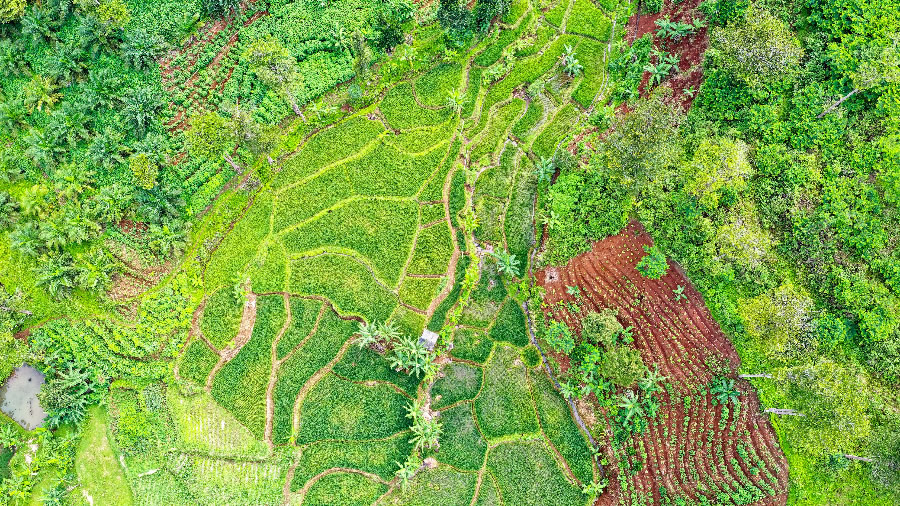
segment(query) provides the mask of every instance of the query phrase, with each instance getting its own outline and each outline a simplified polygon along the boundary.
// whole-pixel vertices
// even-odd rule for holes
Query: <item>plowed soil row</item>
[[[701,296],[677,265],[670,264],[669,272],[659,280],[644,279],[635,268],[644,253],[643,246],[652,244],[652,240],[640,224],[631,222],[620,234],[595,243],[591,251],[573,259],[566,266],[548,268],[535,274],[537,283],[545,289],[546,317],[565,321],[580,334],[580,320],[586,312],[607,308],[618,309],[620,323],[633,327],[634,344],[648,368],[658,367],[670,386],[658,395],[661,406],[658,415],[645,433],[626,442],[643,466],[636,472],[626,472],[630,491],[623,493],[615,476],[610,479],[610,490],[601,497],[599,504],[630,504],[634,497],[652,497],[655,504],[662,500],[661,486],[670,498],[681,496],[696,499],[702,494],[714,500],[718,494],[736,495],[740,488],[756,487],[765,496],[754,504],[785,504],[787,497],[787,464],[768,419],[762,414],[756,394],[748,382],[736,378],[739,359],[732,345],[710,314]],[[732,404],[727,417],[723,422],[723,407],[713,405],[713,396],[704,390],[716,376],[723,374],[735,379],[741,393],[739,410]],[[596,415],[584,417],[598,424],[607,424],[606,415],[597,409]],[[554,354],[564,372],[569,366],[568,356]],[[687,300],[675,301],[674,290],[683,287]],[[567,293],[567,286],[578,286],[581,294],[578,298]],[[611,472],[626,468],[612,458]],[[569,310],[574,304],[581,308],[578,314]]]
[[[191,38],[185,46],[178,50],[171,53],[160,61],[162,72],[163,84],[167,92],[171,92],[181,84],[187,89],[193,89],[200,72],[201,68],[194,69],[197,57],[183,66],[194,70],[185,82],[177,82],[175,71],[179,68],[172,66],[175,58],[196,48],[210,44],[220,32],[227,30],[229,37],[223,47],[219,48],[216,55],[205,69],[214,71],[221,66],[224,59],[238,41],[240,28],[248,26],[267,14],[267,11],[257,11],[245,22],[241,22],[239,18],[230,19],[222,18],[203,27],[199,35]],[[166,126],[172,132],[186,129],[188,125],[187,108],[191,105],[200,109],[208,109],[208,96],[222,92],[233,71],[232,68],[220,79],[210,85],[208,95],[201,94],[199,90],[193,90],[184,105],[171,104],[175,111],[173,118]],[[242,9],[250,8],[250,4],[256,2],[245,2]]]
[[[654,47],[659,50],[678,55],[680,59],[677,73],[666,81],[674,92],[672,99],[678,102],[685,109],[689,108],[700,87],[703,79],[702,60],[709,43],[708,29],[704,27],[693,34],[678,40],[655,38]],[[643,14],[639,11],[628,20],[626,40],[631,43],[646,33],[655,33],[657,29],[656,20],[665,18],[682,23],[690,23],[705,16],[695,9],[703,0],[686,0],[679,2],[667,0],[659,14]],[[649,84],[650,73],[645,71],[639,90],[642,96],[647,96],[652,88]],[[693,93],[689,92],[685,93],[686,89],[692,89]]]

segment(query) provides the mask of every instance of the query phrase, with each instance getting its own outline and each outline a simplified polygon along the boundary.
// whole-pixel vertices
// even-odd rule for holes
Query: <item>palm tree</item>
[[[638,398],[634,393],[635,392],[629,390],[622,396],[621,401],[617,406],[625,410],[625,420],[627,424],[635,415],[640,416],[644,411]]]
[[[49,13],[36,4],[20,19],[21,32],[23,36],[30,38],[30,41],[35,47],[54,37],[54,31],[51,29],[52,23],[49,17]]]
[[[77,285],[78,269],[74,264],[71,256],[65,252],[61,254],[47,255],[43,256],[37,267],[34,270],[37,277],[36,286],[45,287],[52,296],[57,299],[67,298],[71,292]]]
[[[342,52],[345,52],[349,50],[351,46],[351,40],[346,31],[343,25],[338,22],[335,22],[330,35],[332,44],[335,49]]]
[[[124,59],[130,63],[132,67],[138,70],[148,69],[152,67],[156,60],[165,50],[165,43],[161,36],[157,34],[153,34],[142,28],[131,29],[126,35],[122,45],[120,51]]]
[[[62,95],[57,92],[57,87],[54,81],[50,78],[35,74],[29,82],[25,85],[24,92],[24,104],[30,113],[34,113],[35,110],[40,111],[53,106],[61,99]]]
[[[425,418],[424,416],[418,418],[411,428],[413,435],[409,442],[414,444],[415,449],[436,449],[439,445],[439,439],[442,432],[442,425],[436,418]]]
[[[492,252],[490,253],[498,262],[498,268],[501,273],[507,274],[513,277],[519,277],[519,272],[518,268],[519,264],[518,260],[515,255],[505,251],[501,251],[500,253]]]
[[[146,134],[148,128],[152,122],[156,119],[157,115],[163,104],[159,94],[153,89],[149,87],[139,87],[131,91],[124,99],[124,106],[122,110],[122,115],[126,122],[134,128],[135,133],[138,138],[143,138]]]
[[[710,393],[714,395],[714,403],[724,405],[730,402],[737,405],[739,401],[740,392],[736,389],[734,380],[729,378],[719,378],[714,381],[712,386],[710,389]]]
[[[16,214],[18,210],[18,203],[6,192],[0,192],[0,230],[5,229],[12,225],[16,218]]]
[[[112,169],[126,161],[122,153],[127,149],[123,144],[124,136],[118,129],[108,126],[96,136],[88,149],[88,156],[95,165],[108,169]]]
[[[68,493],[66,488],[60,484],[60,485],[45,489],[40,499],[42,504],[45,506],[61,506],[65,503],[65,499]]]
[[[356,344],[361,348],[365,348],[372,344],[376,343],[380,338],[380,334],[378,330],[377,324],[374,323],[360,322],[359,327],[359,336],[356,341]]]
[[[414,61],[417,59],[417,53],[416,49],[412,46],[408,45],[403,45],[400,49],[400,53],[399,58],[403,61],[409,62],[410,70],[412,70]]]
[[[459,89],[455,89],[449,92],[446,102],[449,107],[458,115],[460,114],[464,106],[465,100],[465,94],[458,90]]]
[[[386,321],[380,325],[378,329],[379,337],[385,341],[387,345],[400,338],[400,332],[395,326],[393,322]]]
[[[45,170],[56,166],[56,153],[60,148],[56,145],[40,130],[32,127],[23,139],[26,145],[24,152],[26,156],[30,158],[35,167]]]
[[[555,164],[552,158],[541,157],[540,161],[535,163],[536,168],[534,173],[538,178],[538,183],[541,184],[545,182],[550,182],[555,171]]]

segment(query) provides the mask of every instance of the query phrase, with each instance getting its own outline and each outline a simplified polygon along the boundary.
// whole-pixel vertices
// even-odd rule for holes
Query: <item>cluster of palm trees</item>
[[[75,288],[98,289],[106,285],[117,267],[107,254],[88,248],[90,252],[71,255],[64,252],[96,242],[110,226],[126,218],[149,223],[146,249],[161,259],[179,251],[186,232],[182,220],[184,204],[172,183],[139,186],[125,169],[129,156],[145,156],[152,168],[165,163],[173,142],[159,120],[165,103],[161,89],[145,83],[126,88],[120,67],[129,66],[138,71],[147,71],[167,47],[160,35],[140,26],[125,32],[123,28],[129,17],[125,4],[120,2],[98,11],[90,2],[74,7],[72,2],[46,2],[30,6],[18,23],[0,25],[0,75],[31,77],[17,94],[0,95],[0,128],[9,134],[8,141],[0,149],[0,180],[8,181],[25,178],[36,183],[14,197],[0,191],[0,230],[9,228],[12,247],[25,256],[40,258],[38,280],[56,296],[64,296]],[[36,73],[22,56],[34,49],[48,49],[48,63]],[[71,26],[74,18],[73,36],[60,37],[62,25]]]
[[[392,367],[398,371],[406,371],[419,377],[431,378],[436,375],[438,366],[434,362],[435,356],[415,336],[402,335],[392,322],[386,321],[380,324],[374,321],[370,323],[359,323],[359,335],[355,343],[362,348],[373,347],[380,350],[390,349],[391,353],[388,359]]]

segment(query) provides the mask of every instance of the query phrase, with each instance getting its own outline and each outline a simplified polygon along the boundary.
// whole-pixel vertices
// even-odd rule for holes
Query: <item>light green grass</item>
[[[403,432],[383,440],[355,442],[341,441],[325,441],[311,444],[302,448],[300,457],[291,486],[292,491],[299,491],[312,478],[325,470],[338,467],[355,469],[377,475],[386,480],[392,479],[397,467],[396,462],[405,460],[413,446],[409,443],[410,433]]]
[[[443,432],[440,438],[440,451],[435,455],[438,460],[459,469],[476,471],[481,468],[487,448],[487,444],[479,431],[475,421],[471,402],[467,402],[441,412],[439,420],[442,424]]]
[[[396,296],[387,289],[377,283],[368,269],[353,259],[345,256],[328,254],[323,254],[315,256],[302,258],[293,261],[291,265],[290,289],[293,294],[302,295],[316,295],[328,298],[342,315],[359,315],[370,321],[383,321],[390,315],[397,302]]]
[[[178,373],[181,378],[190,380],[200,385],[205,385],[206,380],[208,375],[219,359],[218,355],[209,349],[209,347],[201,340],[194,340],[189,344],[179,365]]]
[[[554,460],[542,440],[505,443],[491,450],[488,457],[487,466],[497,480],[504,504],[526,504],[583,505],[589,502],[587,497],[582,494],[580,489],[565,480],[562,470]]]
[[[474,399],[482,387],[483,372],[481,368],[467,364],[450,362],[444,366],[441,371],[442,376],[433,384],[431,391],[433,409],[439,409],[456,403],[463,400]]]
[[[378,439],[387,437],[407,429],[409,425],[405,415],[406,398],[387,385],[364,386],[340,379],[333,375],[329,374],[313,387],[302,405],[300,419],[300,429],[297,441],[301,444],[329,439],[352,440]]]
[[[133,503],[132,493],[108,436],[108,416],[105,409],[97,405],[88,409],[88,415],[76,453],[75,468],[79,485],[73,493],[80,495],[85,493],[91,496],[97,505],[105,504],[121,506],[127,506]]]
[[[527,381],[525,367],[514,348],[505,345],[496,347],[485,368],[484,386],[481,393],[474,403],[479,424],[486,437],[493,439],[516,435],[535,434],[539,429]]]
[[[554,389],[548,377],[541,371],[529,375],[542,429],[545,434],[567,462],[574,475],[584,484],[590,483],[593,479],[593,464],[587,441],[573,419],[568,405],[558,392]]]
[[[371,504],[388,490],[386,486],[372,481],[360,475],[351,473],[332,473],[321,478],[312,485],[305,496],[302,504],[309,506],[330,506],[339,504],[343,506],[366,506]]]
[[[173,387],[167,391],[167,399],[173,423],[178,435],[178,446],[184,451],[201,453],[212,456],[227,458],[264,458],[268,453],[268,448],[265,443],[259,440],[230,413],[216,402],[211,395],[203,391],[190,397],[185,397],[178,394]]]
[[[445,222],[420,231],[416,243],[415,251],[407,269],[407,273],[418,274],[444,274],[447,270],[453,249],[449,225]]]
[[[422,310],[427,310],[429,306],[445,282],[445,278],[416,278],[406,277],[401,284],[399,290],[399,296],[402,301],[412,306]]]
[[[404,491],[396,488],[382,501],[377,504],[413,506],[465,506],[469,505],[474,494],[477,478],[477,473],[465,473],[454,470],[447,466],[441,466],[431,470],[422,470],[410,482],[408,489]]]

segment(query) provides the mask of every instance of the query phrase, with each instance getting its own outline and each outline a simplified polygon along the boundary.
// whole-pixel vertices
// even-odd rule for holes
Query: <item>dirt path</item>
[[[266,393],[266,421],[264,435],[264,440],[270,448],[274,448],[272,436],[274,428],[274,400],[273,396],[280,364],[277,354],[277,350],[278,344],[285,333],[291,326],[293,317],[291,310],[290,296],[283,295],[286,312],[285,322],[273,341],[271,347],[271,363],[270,376]]]
[[[299,431],[300,419],[300,414],[303,402],[311,389],[327,374],[330,373],[333,368],[341,359],[354,341],[354,336],[346,340],[336,355],[330,362],[320,369],[312,376],[307,381],[301,388],[296,399],[293,412],[293,427],[292,432],[295,436]]]
[[[211,392],[211,390],[215,376],[222,367],[236,356],[251,337],[255,324],[257,312],[257,296],[251,291],[247,296],[244,304],[242,317],[237,336],[236,336],[232,345],[219,351],[220,358],[208,375],[205,387],[207,392]]]

